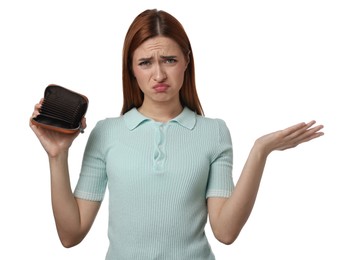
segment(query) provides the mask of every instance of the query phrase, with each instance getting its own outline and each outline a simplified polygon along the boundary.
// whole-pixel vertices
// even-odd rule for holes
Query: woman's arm
[[[250,152],[239,179],[232,195],[228,198],[208,198],[208,208],[210,223],[215,236],[221,243],[230,244],[234,242],[250,215],[254,205],[267,158],[270,153],[275,150],[284,150],[295,147],[300,144],[322,136],[323,132],[319,132],[323,127],[322,125],[311,127],[315,124],[315,120],[308,123],[301,123],[279,131],[263,136],[256,140]]]
[[[54,215],[57,231],[62,244],[65,247],[71,247],[76,245],[82,241],[90,229],[98,212],[101,203],[97,202],[79,199],[75,198],[72,192],[69,176],[68,165],[68,151],[67,153],[63,153],[54,158],[49,158],[51,178],[51,189],[52,207]]]
[[[88,232],[100,207],[100,203],[96,202],[81,200],[74,197],[71,187],[69,174],[68,159],[69,149],[72,143],[79,133],[73,134],[64,134],[49,130],[44,129],[32,124],[30,120],[30,126],[45,150],[49,158],[51,181],[51,188],[52,206],[58,234],[62,244],[66,247],[71,247],[79,243],[85,236]],[[35,106],[35,107],[32,117],[38,116],[42,100]],[[81,123],[84,129],[87,126],[84,118]]]

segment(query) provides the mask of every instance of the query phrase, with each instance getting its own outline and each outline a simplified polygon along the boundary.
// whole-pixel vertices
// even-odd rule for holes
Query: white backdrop
[[[208,226],[207,231],[214,252],[219,260],[286,259],[352,259],[351,244],[352,225],[351,200],[351,125],[352,19],[349,1],[298,0],[294,1],[223,1],[141,1],[93,1],[9,0],[0,2],[0,60],[1,110],[3,114],[0,131],[2,172],[0,185],[1,211],[0,217],[1,259],[104,259],[107,248],[107,198],[104,202],[90,233],[80,245],[70,249],[63,248],[58,239],[51,210],[48,163],[46,155],[28,125],[34,104],[38,102],[48,84],[56,83],[88,95],[90,102],[87,114],[88,128],[75,142],[70,153],[70,166],[72,186],[76,185],[85,143],[92,128],[99,119],[119,115],[122,103],[121,76],[121,56],[123,39],[128,27],[136,15],[145,9],[158,8],[169,12],[179,19],[184,26],[192,43],[195,59],[198,91],[207,116],[225,119],[231,132],[234,148],[234,178],[236,182],[252,143],[257,137],[302,121],[316,120],[325,125],[325,136],[289,151],[273,153],[269,158],[256,204],[252,214],[237,241],[230,246],[222,245],[214,239]]]

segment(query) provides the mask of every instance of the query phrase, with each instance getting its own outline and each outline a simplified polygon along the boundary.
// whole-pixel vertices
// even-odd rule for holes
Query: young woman
[[[267,158],[272,151],[288,149],[323,135],[321,125],[315,126],[315,121],[301,123],[261,137],[255,141],[235,188],[232,177],[232,147],[230,133],[224,121],[205,117],[196,90],[193,56],[190,42],[181,24],[172,16],[164,11],[146,10],[137,16],[131,25],[125,38],[123,54],[123,87],[124,101],[121,116],[99,121],[90,134],[84,155],[80,177],[73,193],[69,182],[68,159],[69,148],[78,134],[68,135],[46,130],[31,124],[32,129],[47,152],[50,164],[52,205],[58,233],[64,247],[71,247],[79,243],[87,234],[94,221],[107,187],[109,188],[109,235],[110,245],[105,259],[191,259],[208,260],[215,259],[204,232],[208,215],[213,233],[218,240],[226,244],[234,242],[252,211]],[[41,101],[35,107],[32,117],[39,114]],[[86,125],[83,118],[82,125]]]

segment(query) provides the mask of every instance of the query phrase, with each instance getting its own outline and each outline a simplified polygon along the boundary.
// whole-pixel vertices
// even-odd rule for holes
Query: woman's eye
[[[149,61],[143,61],[138,64],[140,66],[147,66],[151,64],[151,62]]]
[[[170,64],[176,63],[178,61],[176,59],[172,58],[168,59],[167,60],[166,58],[165,63]]]

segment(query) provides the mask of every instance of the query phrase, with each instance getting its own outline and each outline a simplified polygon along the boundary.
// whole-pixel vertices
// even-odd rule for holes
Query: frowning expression
[[[146,41],[135,50],[132,60],[133,73],[141,90],[144,94],[144,102],[179,102],[179,91],[183,85],[184,77],[184,73],[188,65],[188,61],[177,43],[173,40],[169,38],[161,36],[157,36]]]

